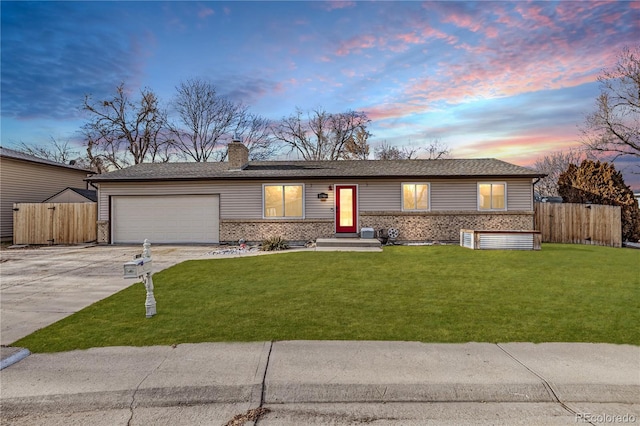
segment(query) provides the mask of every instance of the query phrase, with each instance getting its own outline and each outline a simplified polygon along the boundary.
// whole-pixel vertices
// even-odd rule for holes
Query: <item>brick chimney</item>
[[[242,143],[238,137],[234,137],[233,141],[228,144],[228,161],[230,170],[242,170],[248,163],[249,151],[247,147]]]

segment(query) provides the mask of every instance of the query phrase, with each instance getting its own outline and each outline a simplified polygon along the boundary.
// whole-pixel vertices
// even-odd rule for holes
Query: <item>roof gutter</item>
[[[437,180],[438,179],[446,180],[455,179],[526,179],[537,178],[536,184],[543,176],[535,174],[529,175],[449,175],[445,176],[431,175],[425,175],[421,176],[413,175],[386,175],[364,176],[342,175],[335,174],[326,176],[243,176],[239,175],[233,176],[173,177],[151,178],[134,178],[96,179],[86,178],[93,186],[92,182],[105,183],[159,182],[168,181],[254,181],[277,180],[315,180],[338,179],[350,179],[354,180],[359,179],[416,179],[416,178]]]

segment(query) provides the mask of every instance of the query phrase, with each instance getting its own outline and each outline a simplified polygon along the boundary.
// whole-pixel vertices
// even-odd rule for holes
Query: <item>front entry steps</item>
[[[363,239],[359,238],[318,238],[316,241],[316,251],[364,251],[381,252],[382,250],[381,244],[379,240],[372,238]]]

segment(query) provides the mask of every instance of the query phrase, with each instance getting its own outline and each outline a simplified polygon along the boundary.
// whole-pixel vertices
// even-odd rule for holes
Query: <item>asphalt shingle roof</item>
[[[86,169],[73,165],[65,164],[42,158],[35,156],[11,149],[0,147],[0,157],[4,157],[24,161],[43,164],[53,166],[85,171],[88,173],[94,173],[90,170]]]
[[[439,160],[358,160],[324,161],[273,161],[251,162],[242,170],[230,170],[228,163],[144,163],[108,173],[92,176],[87,180],[97,182],[120,181],[196,180],[246,180],[320,178],[420,178],[493,177],[539,177],[544,176],[533,170],[495,159],[441,159]]]

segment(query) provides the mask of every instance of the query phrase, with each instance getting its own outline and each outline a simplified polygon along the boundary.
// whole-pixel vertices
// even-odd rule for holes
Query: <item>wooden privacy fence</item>
[[[96,241],[97,203],[16,203],[14,207],[14,223],[13,240],[14,244],[72,244]]]
[[[621,209],[619,206],[584,204],[535,203],[535,229],[541,231],[543,242],[587,244],[622,247]]]

